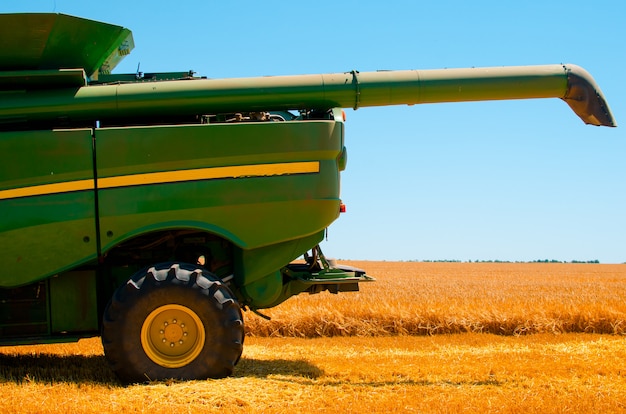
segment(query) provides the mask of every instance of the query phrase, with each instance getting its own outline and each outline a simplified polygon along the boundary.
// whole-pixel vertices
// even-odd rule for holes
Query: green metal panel
[[[170,228],[192,228],[205,230],[222,236],[246,251],[267,247],[273,259],[265,263],[251,257],[255,264],[242,266],[246,283],[279,269],[311,246],[298,250],[293,246],[286,248],[280,244],[319,233],[339,216],[339,181],[338,160],[343,150],[343,123],[339,121],[298,121],[290,122],[100,129],[96,130],[101,245],[104,252],[127,239],[145,232]]]
[[[98,322],[95,271],[73,271],[61,274],[50,279],[50,308],[51,330],[52,334],[59,333],[98,331]]]
[[[90,76],[98,71],[108,72],[116,66],[121,59],[131,51],[134,46],[131,31],[122,27],[61,14],[47,13],[25,13],[23,14],[0,14],[0,70],[8,71],[42,69],[58,69],[62,68],[83,69]]]
[[[29,337],[49,334],[49,308],[48,285],[47,280],[25,286],[12,289],[0,289],[0,344],[6,344],[11,342],[13,338],[20,337]]]
[[[285,287],[282,273],[273,269],[281,269],[290,261],[298,257],[318,244],[323,238],[325,231],[298,239],[250,250],[240,250],[235,275],[237,285],[242,287],[243,294],[250,305],[255,308],[260,309],[273,306],[289,298],[282,296]]]
[[[72,88],[78,88],[87,84],[86,76],[84,70],[80,69],[59,69],[57,70],[44,70],[22,71],[8,71],[0,72],[0,90],[4,91],[36,88],[43,89],[50,89],[67,87]]]
[[[94,207],[92,137],[90,130],[62,131],[7,132],[0,134],[0,152],[6,155],[0,166],[0,215],[0,247],[5,259],[1,270],[0,287],[18,286],[38,280],[95,258],[97,251]]]

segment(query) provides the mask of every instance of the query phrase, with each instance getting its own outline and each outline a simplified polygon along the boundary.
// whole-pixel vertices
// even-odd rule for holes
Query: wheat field
[[[204,413],[208,412],[247,413],[319,412],[324,413],[458,413],[607,413],[626,412],[626,341],[623,322],[626,318],[626,265],[574,264],[538,264],[349,262],[379,279],[362,287],[360,293],[301,295],[265,312],[273,318],[269,321],[246,312],[247,335],[243,356],[232,377],[219,380],[179,382],[170,380],[122,387],[108,368],[98,337],[75,343],[0,348],[0,413]]]
[[[360,292],[335,295],[327,293],[293,297],[278,307],[262,312],[272,318],[270,322],[251,314],[247,320],[247,332],[254,336],[284,336],[307,337],[332,336],[427,335],[471,332],[504,335],[521,335],[535,333],[585,332],[622,335],[626,333],[626,265],[554,263],[447,263],[403,262],[353,262],[344,263],[364,269],[378,282],[362,284]]]

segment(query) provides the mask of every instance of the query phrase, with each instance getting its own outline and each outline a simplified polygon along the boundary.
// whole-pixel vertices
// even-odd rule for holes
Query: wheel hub
[[[178,325],[175,319],[172,323],[167,325],[163,331],[164,338],[171,343],[175,343],[181,341],[182,341],[183,335],[188,332],[183,332],[184,325]]]
[[[144,321],[141,333],[141,343],[145,353],[152,361],[166,368],[177,368],[187,365],[197,357],[203,349],[205,341],[205,333],[203,324],[197,314],[185,306],[173,304],[168,304],[160,307],[151,312]]]

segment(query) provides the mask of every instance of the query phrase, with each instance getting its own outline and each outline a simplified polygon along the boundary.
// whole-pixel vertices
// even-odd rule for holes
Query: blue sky
[[[363,1],[297,2],[262,1],[140,2],[111,0],[99,3],[64,0],[26,0],[0,5],[0,12],[59,12],[125,26],[133,31],[136,47],[115,72],[134,72],[140,63],[143,72],[190,70],[213,78],[360,71],[574,63],[588,69],[602,89],[620,126],[609,129],[584,125],[564,102],[557,99],[423,105],[347,110],[348,167],[342,178],[342,197],[348,209],[330,228],[323,248],[328,256],[346,259],[389,260],[599,260],[604,263],[626,263],[626,89],[624,77],[626,62],[626,2],[618,1],[446,1],[428,2],[389,0],[383,2]]]

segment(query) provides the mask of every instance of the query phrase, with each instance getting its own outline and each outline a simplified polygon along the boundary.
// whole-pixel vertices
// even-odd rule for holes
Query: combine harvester
[[[342,73],[233,79],[205,79],[189,73],[111,74],[113,67],[134,48],[132,32],[122,27],[59,14],[0,14],[3,45],[0,55],[0,151],[4,158],[0,168],[0,258],[0,345],[64,342],[101,334],[106,356],[120,380],[127,383],[170,378],[187,379],[220,378],[231,374],[242,353],[244,327],[241,309],[259,310],[275,306],[298,293],[357,291],[359,283],[372,280],[363,270],[335,265],[325,259],[318,245],[343,208],[339,192],[340,174],[346,167],[343,108],[504,99],[562,98],[586,124],[616,126],[600,90],[585,69],[571,65]]]

